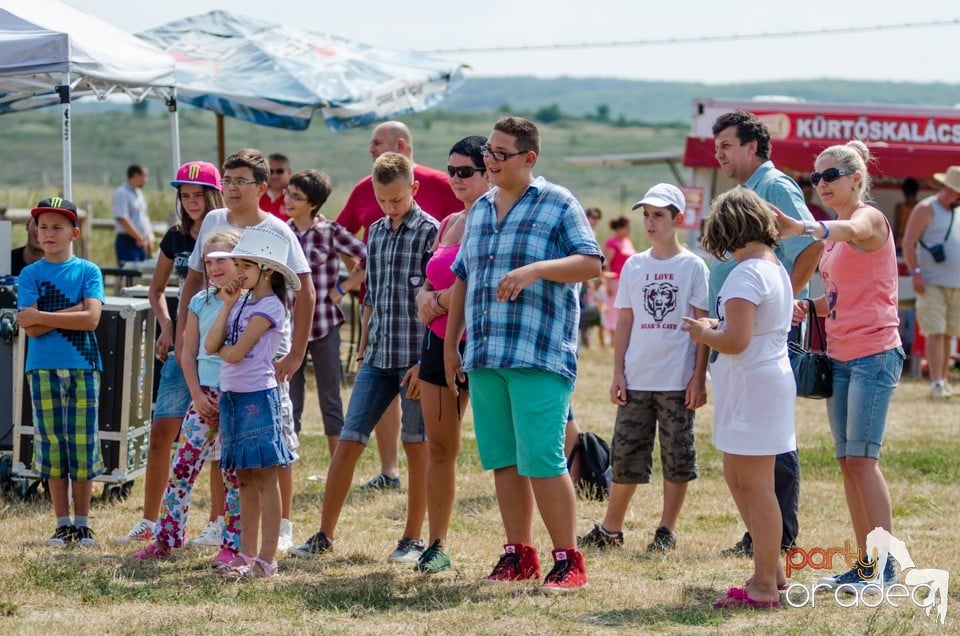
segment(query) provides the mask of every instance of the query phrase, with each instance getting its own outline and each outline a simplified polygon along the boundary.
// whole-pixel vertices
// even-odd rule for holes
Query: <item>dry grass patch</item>
[[[898,608],[840,608],[827,596],[818,596],[816,606],[763,612],[713,611],[709,601],[749,575],[750,561],[719,557],[718,551],[736,542],[743,530],[720,473],[720,457],[710,443],[711,406],[698,411],[697,430],[701,478],[692,484],[677,530],[678,548],[664,558],[644,553],[659,515],[661,499],[658,469],[652,485],[638,489],[625,528],[625,549],[586,554],[592,583],[586,592],[561,598],[541,596],[534,585],[495,587],[479,584],[498,556],[503,538],[490,475],[481,473],[469,414],[459,466],[459,490],[449,542],[454,568],[431,579],[385,561],[402,531],[406,495],[398,492],[351,496],[343,513],[334,551],[315,560],[283,558],[277,580],[235,582],[210,574],[208,551],[184,549],[164,563],[135,563],[124,558],[133,549],[110,544],[138,518],[143,483],[138,481],[129,500],[115,504],[97,503],[90,517],[100,543],[94,549],[57,551],[41,545],[54,525],[49,504],[3,500],[0,509],[0,633],[45,634],[225,633],[492,634],[514,633],[803,634],[869,633],[874,634],[953,633],[960,586],[955,582],[945,630],[908,602]],[[954,529],[960,522],[960,422],[956,404],[929,402],[926,382],[907,380],[895,395],[882,462],[895,504],[895,534],[907,544],[918,566],[960,572]],[[837,546],[852,536],[822,402],[799,400],[796,405],[802,469],[801,544],[804,548]],[[301,462],[296,466],[295,539],[304,540],[318,524],[323,485],[306,477],[325,473],[328,458],[315,403],[308,403]],[[609,352],[585,350],[574,405],[580,425],[610,438],[615,409],[608,401]],[[603,517],[603,502],[579,501],[578,529],[583,534]],[[209,504],[203,476],[190,519],[191,537],[204,524]],[[358,467],[355,480],[359,484],[377,472],[375,453],[367,452]],[[547,533],[538,521],[534,531],[544,564],[549,558]],[[810,583],[824,572],[806,569],[795,574],[794,581]]]

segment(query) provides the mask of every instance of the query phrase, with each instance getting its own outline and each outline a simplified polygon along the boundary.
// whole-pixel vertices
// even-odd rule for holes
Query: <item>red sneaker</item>
[[[546,593],[564,593],[582,589],[588,585],[586,570],[582,552],[571,548],[567,549],[553,550],[554,567],[546,577],[540,591]]]
[[[535,547],[522,544],[504,544],[504,551],[492,572],[483,581],[489,583],[516,581],[531,579],[540,579],[541,573],[538,553]]]

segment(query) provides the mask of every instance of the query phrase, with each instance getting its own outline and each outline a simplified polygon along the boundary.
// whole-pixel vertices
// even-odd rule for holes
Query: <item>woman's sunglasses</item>
[[[454,166],[448,165],[447,170],[448,174],[451,178],[455,176],[459,177],[463,179],[467,179],[473,176],[477,172],[484,173],[486,168],[479,168],[472,166]]]
[[[820,172],[814,172],[810,174],[810,179],[813,186],[818,186],[821,180],[827,183],[832,183],[837,180],[842,176],[846,176],[852,173],[833,167]]]

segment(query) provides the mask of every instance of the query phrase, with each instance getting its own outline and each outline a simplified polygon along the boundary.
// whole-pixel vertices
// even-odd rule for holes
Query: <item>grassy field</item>
[[[954,583],[945,629],[908,601],[897,608],[838,607],[828,595],[816,596],[816,606],[765,611],[715,611],[709,601],[749,575],[750,561],[717,555],[739,538],[742,528],[722,478],[720,457],[710,443],[712,405],[698,411],[697,425],[700,478],[692,484],[677,528],[678,548],[663,558],[644,553],[659,515],[661,485],[657,468],[653,484],[638,491],[627,519],[625,549],[586,553],[591,585],[585,592],[560,598],[541,596],[532,583],[492,587],[478,584],[496,561],[503,538],[490,475],[480,470],[469,412],[458,467],[459,492],[449,542],[454,569],[429,579],[385,560],[403,528],[405,494],[352,495],[344,511],[333,552],[314,561],[284,558],[275,580],[234,582],[210,574],[209,551],[184,549],[168,562],[142,564],[125,559],[128,549],[110,544],[109,538],[125,533],[138,517],[143,485],[138,479],[129,501],[110,504],[98,502],[92,512],[92,525],[102,543],[92,549],[54,550],[41,544],[54,525],[49,504],[3,500],[0,510],[0,634],[280,633],[447,634],[618,633],[697,634],[955,634],[960,587]],[[928,401],[926,382],[907,379],[895,394],[882,461],[895,504],[895,535],[905,541],[918,566],[960,572],[955,528],[960,520],[960,423],[954,403]],[[804,548],[841,546],[852,536],[822,402],[799,399],[796,408],[803,474],[800,545]],[[295,539],[304,540],[317,528],[323,485],[306,477],[325,472],[328,461],[316,404],[308,402],[301,460],[296,466]],[[584,428],[611,437],[615,410],[606,397],[610,371],[609,351],[585,350],[573,405]],[[603,517],[603,503],[578,501],[578,531],[583,534]],[[205,523],[209,503],[203,474],[190,521],[190,537]],[[376,473],[375,453],[365,452],[354,480],[358,483]],[[543,560],[549,560],[549,541],[539,520],[534,532]],[[809,585],[824,572],[804,568],[790,580]]]

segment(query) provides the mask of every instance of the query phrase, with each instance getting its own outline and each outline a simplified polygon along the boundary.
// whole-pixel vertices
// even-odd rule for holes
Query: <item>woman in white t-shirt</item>
[[[713,605],[717,607],[772,607],[780,605],[778,588],[786,583],[779,555],[782,520],[774,489],[775,455],[796,449],[793,409],[795,398],[795,384],[787,353],[787,338],[792,316],[792,289],[790,277],[774,253],[778,235],[774,212],[758,195],[744,188],[737,188],[717,198],[704,227],[703,248],[718,258],[730,253],[738,263],[721,287],[716,309],[719,319],[683,319],[692,340],[712,347],[711,366],[715,406],[713,444],[724,453],[724,473],[730,491],[754,544],[754,575],[741,587],[733,587]]]

